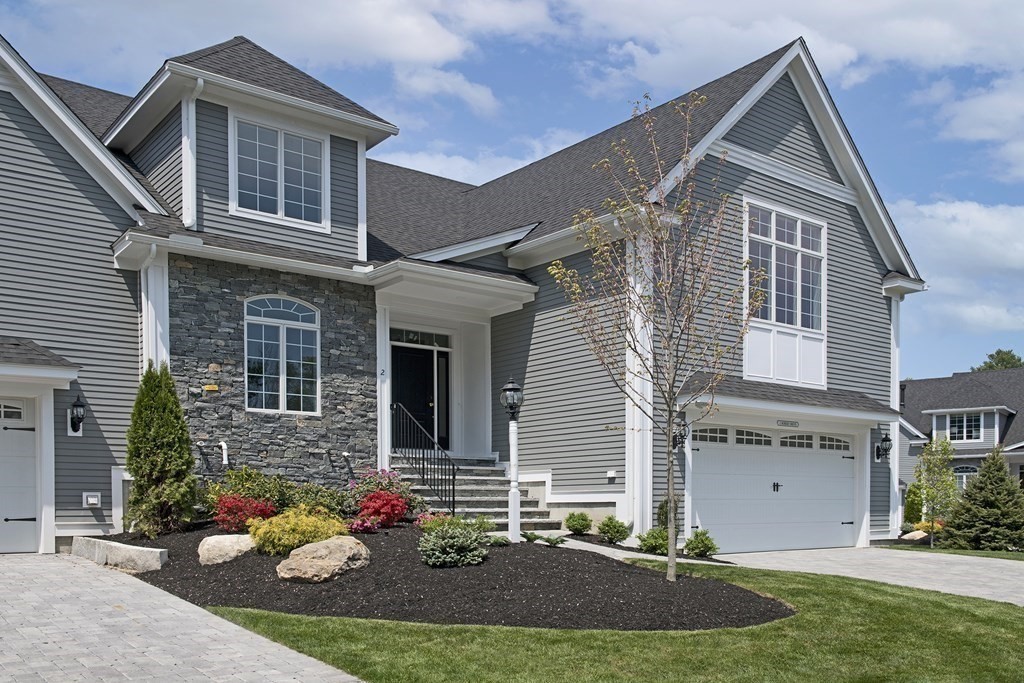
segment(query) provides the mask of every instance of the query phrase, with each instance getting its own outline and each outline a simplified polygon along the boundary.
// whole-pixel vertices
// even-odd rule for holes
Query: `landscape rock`
[[[232,534],[230,535],[215,535],[204,538],[199,544],[198,551],[200,564],[205,565],[217,564],[230,561],[253,549],[255,544],[249,534]]]
[[[358,569],[368,565],[370,553],[368,548],[360,541],[350,536],[335,536],[327,540],[303,546],[292,551],[289,556],[277,566],[278,577],[283,580],[306,583],[320,583],[337,578],[341,574],[352,569]]]
[[[915,530],[904,535],[900,537],[900,540],[907,541],[919,541],[928,537],[927,533],[919,530]]]
[[[71,554],[91,560],[100,565],[106,565],[133,572],[142,572],[158,570],[167,562],[169,552],[165,549],[142,547],[123,544],[93,537],[77,536],[73,539]]]

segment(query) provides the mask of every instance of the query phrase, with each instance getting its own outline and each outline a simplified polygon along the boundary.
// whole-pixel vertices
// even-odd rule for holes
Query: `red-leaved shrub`
[[[275,506],[270,501],[245,497],[237,494],[222,495],[217,501],[216,512],[214,520],[220,529],[230,532],[241,532],[246,530],[246,522],[250,519],[256,518],[265,519],[272,517],[277,513]]]
[[[359,517],[365,519],[373,517],[379,518],[381,527],[391,527],[403,518],[408,509],[408,504],[402,496],[388,491],[376,491],[365,496],[361,501]]]

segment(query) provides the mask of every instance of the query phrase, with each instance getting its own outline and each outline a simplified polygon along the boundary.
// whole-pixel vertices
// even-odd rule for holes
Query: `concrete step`
[[[461,482],[456,482],[456,497],[463,497],[473,498],[486,497],[502,497],[507,498],[509,490],[509,486],[479,485],[465,485]],[[411,487],[413,492],[425,497],[430,497],[434,496],[433,490],[424,485],[415,485]],[[520,495],[526,497],[526,489],[520,489]]]
[[[503,469],[499,467],[468,466],[466,467],[460,467],[456,474],[456,478],[471,477],[477,477],[502,478],[508,480]],[[419,476],[418,470],[411,466],[406,466],[394,466],[392,469],[399,472],[401,476],[413,480],[417,480]]]
[[[456,506],[455,515],[472,519],[482,515],[490,519],[495,520],[503,518],[507,519],[507,507],[473,508],[462,507]],[[521,509],[521,519],[539,520],[548,518],[550,514],[549,510],[533,509]]]
[[[452,460],[458,467],[492,467],[496,466],[496,459],[489,457],[482,458],[452,458]]]
[[[501,497],[482,497],[476,498],[468,497],[461,497],[456,495],[456,508],[489,510],[493,509],[502,508],[507,509],[508,500],[507,496]],[[521,498],[520,505],[522,509],[539,509],[539,500],[526,498]]]

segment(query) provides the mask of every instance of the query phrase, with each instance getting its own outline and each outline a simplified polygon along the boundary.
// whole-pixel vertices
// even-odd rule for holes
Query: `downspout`
[[[197,222],[197,212],[196,145],[196,127],[195,104],[197,99],[203,90],[205,83],[203,78],[198,78],[195,86],[189,96],[182,100],[183,133],[182,146],[182,167],[183,198],[182,212],[183,224],[186,229],[194,230]]]

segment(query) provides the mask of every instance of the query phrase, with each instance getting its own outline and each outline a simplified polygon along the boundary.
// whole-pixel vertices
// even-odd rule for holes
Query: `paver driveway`
[[[126,574],[68,555],[0,555],[0,681],[108,681],[112,680],[191,681],[326,681],[352,683],[357,679],[327,665],[272,642]]]
[[[719,557],[745,567],[838,575],[1012,603],[1024,606],[1024,561],[876,548],[840,548],[833,549],[748,553],[724,555]]]

